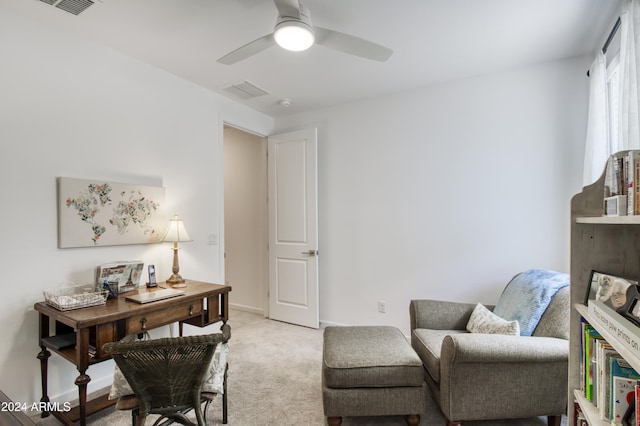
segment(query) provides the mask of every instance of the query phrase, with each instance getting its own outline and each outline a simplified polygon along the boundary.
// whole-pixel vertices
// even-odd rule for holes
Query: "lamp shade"
[[[313,31],[311,27],[300,21],[286,21],[278,24],[275,29],[274,34],[274,38],[277,44],[283,48],[292,51],[303,51],[311,47],[314,43],[315,39]]]
[[[185,229],[184,225],[183,220],[178,217],[178,215],[174,215],[174,217],[170,219],[169,224],[165,232],[163,239],[164,242],[185,242],[192,241]]]

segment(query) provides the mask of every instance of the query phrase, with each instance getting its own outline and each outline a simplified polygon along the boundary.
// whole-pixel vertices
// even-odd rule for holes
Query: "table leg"
[[[41,350],[36,357],[40,360],[41,374],[42,397],[39,401],[43,403],[47,403],[50,401],[48,395],[48,359],[52,354],[43,346],[41,346]],[[41,416],[43,418],[48,417],[50,413],[46,410],[43,410]],[[48,404],[46,405],[43,404],[43,406],[48,406]]]
[[[76,378],[75,383],[78,387],[79,393],[79,407],[80,421],[82,426],[86,426],[86,419],[87,389],[87,385],[91,380],[90,376],[86,375],[84,371],[81,371],[81,374]]]
[[[227,323],[229,316],[229,294],[228,292],[220,294],[221,300],[221,315],[223,323]]]
[[[40,360],[41,374],[41,379],[42,397],[40,402],[47,403],[50,401],[48,395],[48,358],[52,355],[42,343],[42,338],[49,337],[49,317],[40,313],[39,316],[39,334],[40,336],[39,345],[41,349],[36,358]],[[50,413],[45,408],[40,416],[43,418],[48,417]]]
[[[86,426],[87,408],[87,385],[91,380],[90,376],[86,374],[89,362],[88,356],[89,344],[89,329],[87,328],[77,330],[76,350],[77,366],[80,375],[76,378],[75,383],[78,387],[79,397],[79,413],[81,426]]]

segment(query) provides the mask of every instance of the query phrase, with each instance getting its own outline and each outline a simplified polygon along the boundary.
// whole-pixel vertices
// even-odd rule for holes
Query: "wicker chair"
[[[122,408],[133,409],[133,425],[142,426],[150,413],[162,415],[153,425],[158,425],[164,418],[187,425],[195,425],[184,414],[191,409],[194,410],[198,425],[206,425],[206,408],[211,400],[210,395],[202,395],[201,388],[216,348],[217,344],[227,342],[230,337],[230,328],[226,323],[222,328],[222,333],[195,336],[164,338],[142,341],[123,341],[104,344],[104,351],[112,356],[135,393],[135,398],[127,400]],[[202,403],[207,403],[203,416]]]

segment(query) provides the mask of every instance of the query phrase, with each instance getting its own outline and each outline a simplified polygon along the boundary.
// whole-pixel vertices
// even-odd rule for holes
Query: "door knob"
[[[318,254],[318,250],[308,250],[310,251],[303,252],[301,253],[305,255],[316,256]]]

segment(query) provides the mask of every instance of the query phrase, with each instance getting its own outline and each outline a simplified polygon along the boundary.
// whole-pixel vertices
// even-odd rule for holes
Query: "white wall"
[[[506,282],[517,272],[530,268],[545,268],[569,272],[569,205],[571,196],[580,190],[588,85],[586,74],[589,58],[578,58],[519,70],[465,80],[276,120],[276,132],[305,127],[319,127],[319,152],[320,319],[326,323],[351,324],[391,324],[409,333],[408,305],[412,297],[495,303]],[[386,300],[386,314],[377,313],[377,301]]]
[[[393,324],[408,332],[408,300],[419,297],[494,302],[510,276],[531,266],[569,271],[569,199],[580,188],[587,96],[586,71],[590,58],[579,58],[520,70],[466,80],[277,120],[278,132],[312,125],[319,127],[320,252],[321,320],[344,324]],[[0,13],[0,140],[4,149],[0,161],[0,186],[5,204],[0,217],[5,295],[0,301],[0,388],[16,401],[31,402],[40,400],[36,315],[31,306],[42,298],[42,290],[66,280],[91,282],[96,264],[119,259],[142,259],[157,266],[159,278],[168,277],[172,250],[166,245],[128,246],[61,250],[56,247],[55,176],[91,178],[165,186],[168,210],[182,215],[193,242],[181,245],[180,262],[182,275],[212,282],[224,278],[220,245],[208,245],[208,233],[222,236],[222,122],[267,135],[274,132],[274,120],[109,49],[68,36],[64,30],[43,27],[4,9]],[[73,381],[78,372],[55,355],[50,360],[50,396],[63,401],[76,396]],[[104,386],[110,380],[111,364],[91,367],[92,387]],[[377,313],[377,300],[387,301],[387,314]]]
[[[181,274],[188,278],[219,282],[223,279],[220,245],[208,245],[208,234],[221,234],[222,198],[221,146],[223,121],[230,121],[265,134],[272,133],[273,119],[222,98],[200,87],[96,44],[71,37],[63,29],[47,28],[0,7],[0,140],[3,148],[0,158],[0,187],[5,205],[0,214],[0,226],[4,295],[0,300],[0,388],[16,401],[30,403],[40,400],[37,315],[32,304],[43,299],[42,290],[69,280],[79,283],[92,282],[94,267],[101,263],[125,259],[142,259],[146,264],[155,263],[159,279],[166,279],[171,273],[171,246],[162,244],[72,249],[58,249],[56,227],[56,176],[98,179],[165,186],[168,214],[177,213],[183,218],[193,242],[181,244],[180,259]],[[78,396],[73,382],[79,373],[67,362],[54,355],[50,359],[49,392],[51,397],[65,402]],[[109,384],[113,365],[109,362],[89,368],[90,390]]]

